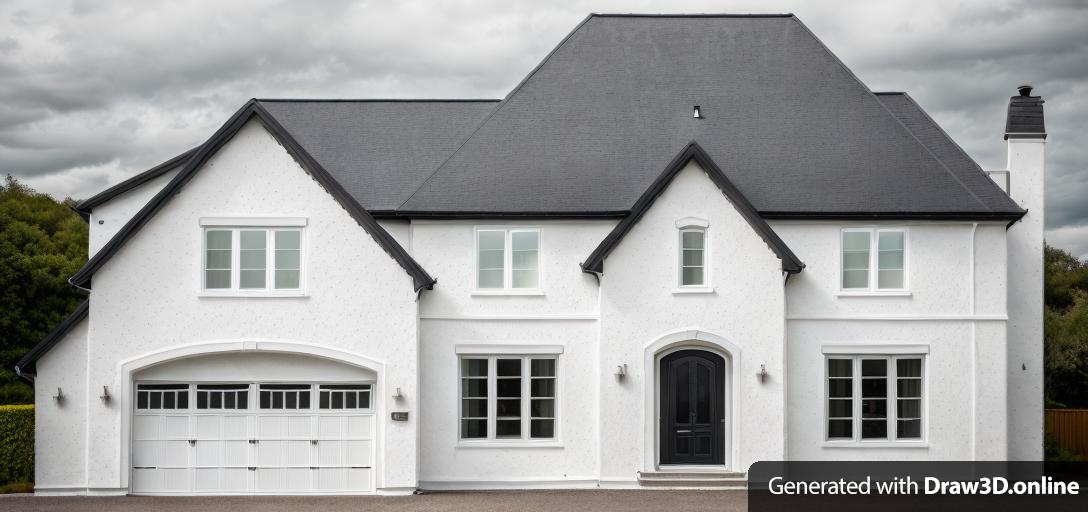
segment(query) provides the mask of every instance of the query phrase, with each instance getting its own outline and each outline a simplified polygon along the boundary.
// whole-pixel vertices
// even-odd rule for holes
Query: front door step
[[[746,489],[746,478],[744,473],[734,472],[638,472],[638,479],[640,486],[658,488],[697,488],[742,490]]]

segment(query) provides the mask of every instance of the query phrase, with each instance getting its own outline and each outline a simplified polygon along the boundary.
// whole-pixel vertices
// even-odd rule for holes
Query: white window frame
[[[884,227],[869,226],[865,227],[848,227],[840,230],[838,247],[839,261],[837,274],[839,295],[910,295],[910,270],[909,266],[910,258],[910,235],[908,227]],[[843,286],[844,273],[843,269],[845,260],[844,243],[845,233],[862,232],[869,234],[869,249],[868,288],[847,288]],[[878,288],[879,268],[879,237],[880,233],[903,233],[903,286],[899,288]]]
[[[840,445],[885,447],[890,446],[918,446],[927,444],[928,417],[927,402],[927,355],[923,353],[872,354],[867,352],[848,354],[837,351],[827,351],[823,358],[823,436],[826,446]],[[861,438],[862,421],[861,368],[862,360],[885,360],[887,365],[886,377],[887,381],[887,438]],[[896,362],[901,359],[917,359],[921,361],[919,409],[920,413],[919,437],[899,438],[897,429],[898,411],[898,367]],[[830,360],[847,360],[852,361],[851,385],[852,419],[851,437],[830,437],[830,379],[829,364]]]
[[[693,225],[689,224],[679,228],[678,233],[678,252],[677,275],[677,287],[682,290],[689,289],[694,289],[698,290],[710,288],[710,262],[709,231],[708,226],[702,225]],[[703,282],[698,284],[684,284],[683,279],[684,262],[683,257],[684,254],[683,235],[688,232],[697,232],[703,234],[703,246],[702,250],[703,258]]]
[[[182,413],[194,415],[261,414],[267,413],[291,415],[306,414],[339,415],[351,414],[372,415],[377,411],[376,382],[372,380],[352,381],[253,381],[249,380],[243,381],[220,380],[208,381],[152,381],[136,381],[133,386],[132,409],[135,414],[167,414]],[[217,409],[207,408],[201,409],[197,407],[197,399],[198,385],[246,385],[248,390],[247,409]],[[261,409],[260,404],[260,387],[269,384],[283,384],[309,386],[310,396],[310,407],[292,409],[280,408]],[[370,387],[370,402],[367,408],[357,408],[324,409],[320,408],[320,388],[324,385],[354,385]],[[158,384],[187,386],[176,391],[188,391],[187,407],[170,409],[137,409],[139,388],[142,385],[156,385]]]
[[[535,353],[485,354],[470,350],[457,353],[457,429],[458,445],[464,447],[478,446],[482,447],[505,446],[558,446],[560,442],[560,429],[561,359],[558,353]],[[521,436],[517,438],[496,438],[497,406],[497,363],[498,359],[517,359],[521,361]],[[464,438],[462,431],[463,405],[463,361],[468,359],[487,360],[487,419],[486,428],[487,436],[483,438]],[[531,361],[535,359],[545,359],[554,361],[555,375],[551,378],[555,381],[553,403],[554,401],[553,436],[548,438],[531,438],[531,380]]]
[[[472,290],[472,295],[544,295],[543,286],[544,279],[542,250],[543,242],[540,227],[476,226],[474,230],[474,264]],[[480,254],[479,244],[481,232],[503,232],[505,236],[504,249],[503,288],[479,288]],[[513,273],[513,258],[512,237],[513,233],[521,233],[529,232],[537,234],[537,288],[516,288],[512,287]]]
[[[202,229],[200,231],[201,262],[199,272],[199,288],[201,296],[214,297],[289,297],[306,295],[306,273],[305,268],[306,238],[305,229],[300,226],[228,225],[215,223],[201,218]],[[241,269],[240,265],[241,253],[240,240],[242,231],[265,231],[265,244],[265,288],[240,288]],[[207,254],[207,235],[209,231],[231,231],[231,288],[206,288]],[[287,288],[279,289],[274,287],[275,271],[275,240],[276,232],[291,231],[299,233],[299,288]]]

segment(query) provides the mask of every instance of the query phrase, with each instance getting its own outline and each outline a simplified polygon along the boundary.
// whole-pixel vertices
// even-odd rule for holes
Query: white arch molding
[[[692,349],[705,350],[723,357],[725,361],[725,414],[727,424],[723,446],[725,453],[725,470],[736,470],[739,466],[739,422],[736,418],[740,415],[739,384],[736,369],[739,365],[741,354],[740,347],[721,336],[710,332],[692,328],[686,328],[665,333],[643,344],[644,354],[643,368],[645,377],[643,389],[644,453],[643,472],[659,471],[659,459],[660,375],[659,362],[662,357],[678,350]]]
[[[144,354],[120,361],[117,366],[117,373],[121,378],[121,392],[117,399],[121,409],[121,437],[119,445],[120,478],[119,487],[128,491],[132,469],[130,456],[132,413],[134,392],[133,385],[133,374],[156,365],[192,358],[217,354],[238,353],[267,353],[288,354],[329,360],[373,371],[376,375],[375,406],[375,452],[378,469],[374,475],[375,490],[384,487],[384,438],[385,422],[380,420],[385,416],[386,375],[384,362],[358,354],[326,346],[290,340],[269,340],[239,339],[235,340],[216,340],[180,345]]]

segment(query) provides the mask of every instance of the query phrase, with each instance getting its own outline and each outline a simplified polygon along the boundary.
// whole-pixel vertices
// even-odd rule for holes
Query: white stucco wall
[[[100,386],[97,393],[87,387],[86,374],[88,320],[83,320],[36,363],[37,375],[34,382],[35,394],[35,492],[43,494],[64,494],[79,493],[86,489],[86,425],[88,408],[102,408]],[[59,402],[53,399],[60,387],[66,399]]]
[[[1009,244],[1008,279],[1009,283],[1008,414],[1011,446],[1008,454],[1012,460],[1041,460],[1043,456],[1043,375],[1044,371],[1043,348],[1043,253],[1045,218],[1045,139],[1008,139],[1008,168],[1010,172],[1010,195],[1027,213],[1021,220],[1009,228]]]
[[[646,436],[646,421],[654,419],[653,400],[646,397],[648,379],[653,379],[653,368],[645,367],[645,349],[667,333],[680,329],[713,333],[739,347],[741,354],[735,354],[732,362],[739,399],[726,414],[726,422],[737,422],[736,437],[730,441],[736,453],[726,452],[726,463],[731,469],[744,471],[756,460],[779,460],[783,455],[783,408],[785,399],[784,350],[784,295],[780,261],[699,167],[690,163],[675,179],[605,261],[602,281],[600,386],[601,392],[601,480],[618,484],[635,480],[637,471],[654,471],[656,436]],[[678,282],[678,230],[675,222],[688,216],[708,220],[709,274],[715,293],[674,295]],[[616,365],[627,364],[629,376],[620,383],[614,376]],[[764,364],[770,377],[763,384],[755,377]]]
[[[122,361],[178,346],[220,340],[290,340],[301,344],[327,347],[384,363],[384,374],[376,392],[379,409],[418,410],[417,375],[416,305],[410,277],[286,152],[257,122],[249,123],[152,220],[94,276],[89,329],[89,383],[93,389],[105,384],[120,390],[125,377],[119,369]],[[245,217],[307,217],[304,250],[307,297],[247,298],[201,297],[201,232],[199,217]],[[108,492],[125,489],[129,462],[124,459],[121,405],[90,409],[89,458],[90,490]],[[415,488],[416,471],[417,416],[405,423],[391,422],[386,414],[378,420],[382,446],[377,467],[379,491]],[[385,405],[390,392],[380,389],[382,385],[401,388],[406,401]],[[83,363],[73,360],[71,372]]]
[[[940,222],[883,222],[875,224],[832,222],[780,222],[772,224],[781,236],[807,265],[804,271],[790,280],[787,290],[789,392],[787,411],[788,458],[799,460],[861,460],[868,459],[939,460],[1004,459],[1009,438],[1004,420],[1005,358],[1006,235],[1004,223]],[[927,347],[923,405],[923,440],[916,443],[853,445],[825,442],[824,345],[859,345],[859,352],[889,350],[907,344]],[[906,228],[909,232],[907,249],[909,294],[893,296],[840,294],[840,233],[843,228],[867,226]]]
[[[93,256],[103,246],[157,193],[178,173],[183,165],[180,165],[158,177],[142,184],[97,206],[93,210],[89,219],[89,231],[88,248],[89,256]]]

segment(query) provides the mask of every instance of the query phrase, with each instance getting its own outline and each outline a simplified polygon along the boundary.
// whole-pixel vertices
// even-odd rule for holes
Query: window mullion
[[[506,230],[505,234],[504,255],[504,289],[512,289],[512,230]]]
[[[487,379],[488,397],[487,439],[492,440],[496,439],[497,417],[497,404],[496,400],[497,388],[497,358],[493,356],[488,358],[488,375]]]
[[[274,238],[276,230],[272,229],[268,229],[265,234],[266,244],[265,250],[266,254],[266,272],[265,287],[266,291],[270,291],[274,289],[274,285],[273,281],[274,273],[273,265],[274,261],[274,250],[275,242]]]
[[[862,413],[861,398],[861,358],[856,356],[852,358],[854,368],[852,377],[853,393],[853,417],[852,421],[853,425],[853,440],[858,442],[861,438],[861,430],[862,424],[861,417]]]
[[[530,374],[531,366],[529,357],[522,357],[521,362],[522,367],[521,390],[521,414],[522,418],[521,425],[521,434],[522,440],[528,439],[530,431],[529,426],[530,421],[529,416],[530,409],[529,404],[529,391],[531,387],[531,376]]]
[[[240,290],[240,230],[234,229],[231,231],[232,235],[231,258],[231,290],[236,291]]]
[[[887,372],[888,378],[886,395],[888,401],[886,419],[887,424],[888,440],[892,441],[898,438],[895,428],[897,424],[896,422],[898,405],[897,388],[897,377],[896,358],[889,356],[887,362],[888,368]]]
[[[869,271],[869,290],[872,291],[878,290],[877,279],[879,275],[878,269],[876,267],[879,262],[878,251],[879,253],[879,234],[877,229],[869,229],[869,254],[870,258]]]

